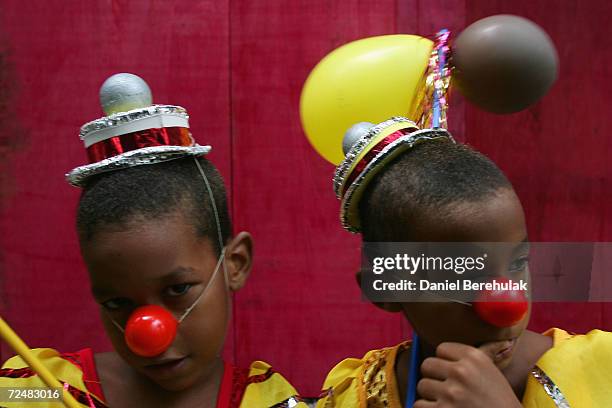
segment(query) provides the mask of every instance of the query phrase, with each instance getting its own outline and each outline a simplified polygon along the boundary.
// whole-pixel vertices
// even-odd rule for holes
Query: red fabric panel
[[[263,2],[232,2],[232,86],[234,193],[234,209],[236,229],[248,229],[253,233],[256,245],[256,265],[248,284],[237,296],[235,325],[238,365],[245,365],[253,356],[262,355],[280,372],[287,377],[306,395],[317,395],[327,369],[346,356],[361,355],[369,349],[397,341],[400,337],[400,319],[361,301],[354,275],[358,268],[360,240],[341,229],[338,216],[338,205],[330,183],[334,168],[315,153],[302,133],[299,120],[298,102],[302,84],[312,68],[324,55],[343,43],[362,37],[395,33],[394,1],[361,2],[354,0],[338,2],[292,2],[271,0]]]

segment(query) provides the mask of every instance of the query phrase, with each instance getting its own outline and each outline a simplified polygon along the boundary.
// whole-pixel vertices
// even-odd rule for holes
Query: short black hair
[[[107,226],[126,225],[131,221],[140,217],[155,219],[160,218],[176,210],[183,212],[193,224],[198,236],[209,238],[217,252],[221,251],[213,208],[207,188],[195,161],[198,161],[209,182],[218,212],[222,236],[224,244],[231,236],[231,222],[228,211],[226,190],[222,177],[212,163],[203,157],[198,158],[188,157],[154,164],[142,165],[129,168],[100,174],[92,177],[87,183],[80,198],[77,214],[77,229],[81,240],[91,240],[101,227]]]
[[[368,184],[359,204],[359,211],[362,229],[362,237],[364,242],[400,242],[409,240],[410,227],[409,222],[417,217],[428,216],[434,214],[444,221],[444,214],[453,209],[453,205],[468,202],[478,202],[494,195],[502,188],[512,188],[511,184],[501,170],[488,158],[467,145],[452,142],[446,139],[439,139],[421,143],[401,154],[386,165]]]

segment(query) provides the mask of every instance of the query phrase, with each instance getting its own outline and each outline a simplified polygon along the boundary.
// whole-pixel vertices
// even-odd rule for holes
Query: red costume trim
[[[36,374],[36,373],[28,367],[23,367],[25,368],[16,369],[12,369],[8,368],[0,369],[0,377],[15,378],[26,378],[37,375]]]

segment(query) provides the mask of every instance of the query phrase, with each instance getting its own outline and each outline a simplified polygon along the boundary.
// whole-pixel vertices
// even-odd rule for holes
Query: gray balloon
[[[536,102],[548,91],[557,78],[558,72],[558,57],[555,47],[548,35],[537,25],[531,21],[521,17],[510,15],[496,15],[479,20],[468,27],[457,37],[452,46],[453,81],[461,93],[471,102],[488,111],[496,113],[513,113],[524,109]]]

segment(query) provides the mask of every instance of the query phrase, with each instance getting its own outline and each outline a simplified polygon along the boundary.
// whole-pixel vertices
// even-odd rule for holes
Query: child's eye
[[[511,263],[510,268],[509,267],[510,272],[521,272],[525,270],[528,265],[529,261],[529,257],[523,257],[518,259]]]
[[[108,300],[102,303],[102,306],[106,308],[108,310],[118,310],[129,305],[130,303],[129,299],[123,298],[116,298]]]
[[[183,295],[188,292],[192,285],[187,283],[182,283],[184,284],[180,284],[169,286],[165,291],[166,295],[170,296],[174,296],[174,297]]]

